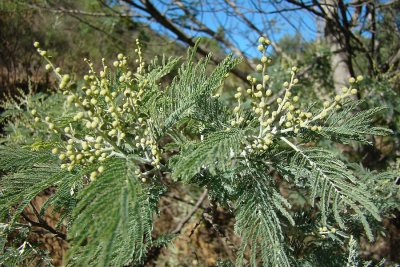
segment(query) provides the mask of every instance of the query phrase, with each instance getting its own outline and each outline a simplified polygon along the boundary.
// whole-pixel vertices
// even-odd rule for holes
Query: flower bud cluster
[[[84,83],[81,88],[72,87],[71,77],[67,74],[62,75],[58,70],[59,88],[65,96],[67,105],[75,107],[76,112],[69,126],[62,127],[53,122],[50,117],[40,117],[36,110],[32,110],[35,122],[45,122],[51,131],[62,134],[68,139],[63,151],[59,151],[59,148],[54,148],[53,153],[58,154],[63,163],[61,167],[72,171],[76,165],[90,164],[103,161],[107,158],[115,155],[124,156],[135,151],[143,155],[146,161],[156,168],[160,168],[160,150],[157,145],[152,128],[152,121],[143,114],[139,108],[148,83],[140,74],[144,71],[144,64],[139,44],[137,51],[139,66],[135,75],[127,66],[127,57],[121,53],[117,55],[117,59],[113,63],[116,75],[112,74],[104,59],[102,59],[102,68],[100,72],[95,71],[93,63],[86,59],[85,60],[89,67],[88,73],[83,77]],[[90,177],[93,181],[97,174],[93,172]],[[44,58],[49,62],[51,68],[55,69],[48,58]],[[35,44],[40,52],[39,44]],[[82,137],[82,131],[86,134]]]
[[[252,135],[248,137],[248,143],[246,147],[247,152],[260,151],[265,151],[272,145],[277,135],[281,135],[285,133],[298,134],[301,129],[306,129],[310,131],[320,131],[324,128],[320,121],[327,116],[333,110],[341,107],[343,100],[353,95],[357,94],[357,89],[353,88],[353,85],[362,80],[362,76],[349,79],[350,87],[344,87],[341,93],[337,95],[330,101],[324,101],[322,110],[318,114],[314,114],[308,110],[302,110],[300,97],[293,94],[293,89],[300,81],[295,77],[299,69],[295,66],[290,69],[291,79],[282,83],[282,95],[278,95],[274,96],[269,86],[270,77],[266,72],[268,65],[271,61],[266,54],[266,49],[269,41],[264,37],[259,37],[259,43],[258,50],[262,52],[260,60],[261,64],[257,65],[256,70],[262,74],[261,80],[250,75],[246,78],[249,82],[250,86],[246,91],[239,87],[235,96],[238,101],[238,105],[234,107],[235,118],[231,122],[231,126],[238,126],[245,120],[240,115],[242,110],[243,92],[246,92],[250,98],[254,115],[258,118],[259,124],[259,128],[258,135]]]

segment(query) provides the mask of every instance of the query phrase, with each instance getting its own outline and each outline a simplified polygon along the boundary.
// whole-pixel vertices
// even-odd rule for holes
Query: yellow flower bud
[[[341,96],[340,95],[336,95],[335,97],[335,101],[338,102],[341,100]]]
[[[258,42],[262,44],[263,43],[265,42],[265,38],[261,36],[260,38],[259,36]]]
[[[361,75],[359,75],[356,77],[357,81],[362,81],[363,80],[363,76]]]
[[[264,45],[260,44],[261,45],[258,45],[257,49],[260,51],[264,51],[265,47],[264,49]]]
[[[268,57],[264,56],[261,57],[261,62],[264,63],[266,63],[268,59]]]
[[[49,123],[48,127],[51,131],[52,130],[55,128],[55,125],[52,123]]]
[[[257,90],[261,90],[263,88],[262,84],[257,84],[256,88]]]
[[[351,92],[351,94],[356,95],[357,93],[357,89],[352,89]]]
[[[351,77],[350,79],[349,77],[349,83],[352,84],[356,82],[355,78]]]
[[[293,102],[298,102],[299,98],[298,96],[294,96],[293,98]]]
[[[263,66],[260,64],[259,63],[256,67],[256,70],[260,72],[263,70]]]
[[[40,44],[39,42],[35,41],[33,44],[33,45],[35,48],[39,48]]]
[[[272,92],[269,88],[266,92],[266,96],[271,96],[272,94]]]
[[[277,103],[282,103],[283,99],[282,101],[282,98],[278,98],[277,101]]]
[[[329,101],[325,101],[323,104],[324,108],[328,108],[330,104],[330,102]]]
[[[95,172],[94,170],[90,175],[90,179],[92,182],[96,180],[97,174],[96,170]]]

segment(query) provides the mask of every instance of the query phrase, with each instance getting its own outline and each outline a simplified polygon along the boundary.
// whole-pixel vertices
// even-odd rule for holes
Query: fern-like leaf
[[[213,174],[215,174],[217,170],[225,171],[232,163],[231,159],[233,155],[238,154],[243,136],[243,131],[239,130],[232,130],[230,131],[222,131],[213,133],[203,140],[193,144],[183,151],[175,165],[173,177],[177,178],[181,178],[186,181],[190,180],[195,175],[203,170],[207,170]]]
[[[147,248],[152,242],[151,236],[153,207],[150,202],[147,190],[142,187],[134,173],[137,168],[130,159],[111,159],[103,164],[105,171],[98,176],[97,180],[84,189],[80,194],[79,201],[73,213],[73,224],[68,236],[71,240],[71,247],[67,259],[72,265],[87,266],[122,266],[132,261],[139,262],[144,258]]]

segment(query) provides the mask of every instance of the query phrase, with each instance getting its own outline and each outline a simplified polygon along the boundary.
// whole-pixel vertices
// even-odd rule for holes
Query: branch
[[[21,213],[22,217],[33,226],[35,227],[39,227],[45,229],[49,232],[60,238],[64,240],[66,240],[66,234],[63,233],[56,230],[49,225],[48,226],[47,222],[42,219],[43,218],[38,217],[39,222],[36,222],[31,219],[26,215],[23,213]],[[37,214],[37,211],[33,213]],[[33,210],[35,211],[35,209]]]
[[[208,191],[209,190],[205,189],[202,194],[197,201],[195,205],[186,217],[185,217],[180,221],[175,229],[172,233],[173,234],[179,234],[184,226],[191,218],[195,213],[201,206],[207,195]]]
[[[263,37],[264,33],[242,13],[234,2],[230,0],[225,0],[225,1],[235,12],[245,23],[259,35]],[[294,61],[285,53],[282,50],[275,42],[271,42],[271,45],[275,51],[289,62],[290,62]]]
[[[126,3],[145,12],[151,16],[158,23],[176,35],[178,40],[183,42],[192,47],[196,46],[193,38],[187,35],[180,29],[169,19],[163,14],[148,0],[140,0],[144,6],[137,5],[133,0],[121,0]],[[248,76],[244,73],[236,69],[232,69],[230,72],[239,78],[244,82],[248,83],[246,77]],[[204,56],[208,56],[210,53],[202,48],[203,47],[198,46],[197,52]],[[209,57],[214,64],[219,64],[221,61],[213,56]]]

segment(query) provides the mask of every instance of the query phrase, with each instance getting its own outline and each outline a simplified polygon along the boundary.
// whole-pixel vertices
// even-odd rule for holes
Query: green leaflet
[[[173,178],[177,179],[180,178],[185,181],[189,181],[192,177],[203,170],[207,170],[213,174],[216,170],[225,171],[233,164],[232,158],[239,153],[242,139],[243,140],[243,130],[232,130],[230,131],[222,131],[213,133],[206,137],[203,141],[199,141],[191,145],[182,152],[174,166]]]
[[[73,212],[73,224],[68,236],[71,241],[71,247],[68,253],[67,260],[71,266],[121,266],[131,261],[138,263],[144,258],[148,247],[152,242],[151,238],[153,209],[149,197],[148,192],[137,179],[134,172],[137,168],[130,159],[111,159],[103,164],[105,171],[98,176],[97,180],[84,189],[79,196],[79,201]]]

